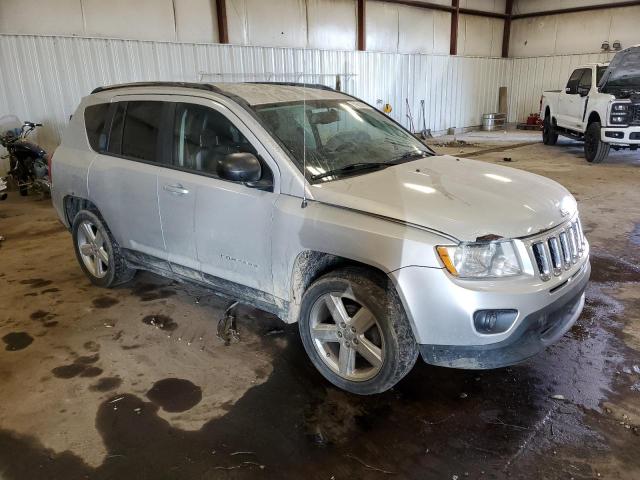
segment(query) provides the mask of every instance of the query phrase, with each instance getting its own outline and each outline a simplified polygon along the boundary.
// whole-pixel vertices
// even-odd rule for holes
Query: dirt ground
[[[391,391],[372,397],[357,397],[333,388],[313,369],[304,352],[295,326],[287,326],[268,314],[243,307],[238,316],[240,342],[225,346],[216,336],[216,326],[228,302],[209,292],[143,273],[130,284],[110,291],[96,288],[85,278],[75,260],[70,236],[57,221],[49,202],[12,194],[0,207],[0,278],[0,479],[135,478],[139,479],[298,478],[316,479],[405,478],[409,479],[518,478],[576,479],[593,478],[640,479],[640,153],[614,151],[606,163],[592,166],[583,159],[581,145],[567,140],[552,148],[536,143],[540,134],[520,132],[472,133],[457,138],[470,143],[447,146],[451,138],[434,139],[435,150],[539,173],[562,183],[577,196],[587,237],[591,241],[593,271],[583,315],[561,342],[521,365],[490,371],[459,371],[429,366],[419,361],[412,372]]]

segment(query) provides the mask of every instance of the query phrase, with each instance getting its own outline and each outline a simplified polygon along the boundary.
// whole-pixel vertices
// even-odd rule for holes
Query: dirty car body
[[[61,221],[75,233],[79,263],[95,284],[99,281],[90,272],[120,271],[149,270],[165,276],[200,284],[278,315],[288,323],[300,321],[302,339],[314,364],[332,383],[356,393],[375,393],[389,388],[411,369],[419,350],[426,363],[474,370],[518,363],[558,340],[572,326],[583,308],[585,288],[590,272],[588,243],[582,232],[575,200],[565,188],[546,178],[507,167],[437,155],[391,119],[354,97],[324,87],[289,84],[192,84],[144,83],[102,88],[82,100],[55,155],[53,201]],[[393,352],[393,345],[402,345],[402,353]],[[106,236],[112,243],[100,247]],[[393,373],[385,365],[395,362]]]

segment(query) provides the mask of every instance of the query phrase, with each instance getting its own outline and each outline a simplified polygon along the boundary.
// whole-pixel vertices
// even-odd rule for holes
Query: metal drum
[[[495,130],[504,129],[506,121],[506,114],[502,113],[485,113],[482,117],[482,130],[487,131],[491,131]]]

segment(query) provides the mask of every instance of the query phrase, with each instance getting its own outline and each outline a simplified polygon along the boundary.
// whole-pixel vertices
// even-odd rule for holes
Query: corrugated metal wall
[[[588,63],[609,61],[615,53],[607,53],[516,58],[511,59],[511,74],[509,98],[509,122],[522,121],[531,113],[538,112],[541,94],[544,90],[563,89],[570,74],[577,66]]]
[[[419,101],[425,100],[425,126],[435,132],[452,127],[466,127],[480,125],[482,113],[496,110],[499,86],[508,86],[510,101],[509,121],[519,121],[538,109],[540,94],[545,89],[561,88],[572,68],[582,63],[607,60],[612,54],[578,55],[507,59],[435,55],[313,50],[281,48],[47,36],[0,35],[0,115],[10,114],[46,124],[37,140],[47,147],[57,144],[66,122],[81,98],[98,85],[147,80],[202,81],[277,80],[282,81],[301,81],[304,71],[306,81],[334,85],[336,79],[326,74],[344,74],[342,88],[374,105],[389,102],[395,119],[408,126],[406,98],[409,99],[415,130],[423,128]]]
[[[408,126],[406,99],[410,100],[416,129],[421,129],[420,100],[424,99],[426,107],[425,126],[435,131],[481,124],[481,113],[497,109],[498,86],[506,85],[510,77],[509,61],[503,59],[347,51],[332,51],[205,44],[176,43],[49,36],[0,35],[0,115],[15,114],[21,118],[42,122],[45,126],[38,140],[46,146],[56,144],[67,120],[82,97],[99,85],[145,80],[206,81],[274,80],[287,81],[301,81],[300,72],[306,72],[305,81],[335,85],[335,78],[319,75],[340,73],[351,75],[343,79],[343,89],[375,105],[380,100],[393,106],[393,118]]]

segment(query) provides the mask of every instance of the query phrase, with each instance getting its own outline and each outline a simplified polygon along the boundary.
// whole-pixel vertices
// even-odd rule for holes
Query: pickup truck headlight
[[[611,124],[622,125],[628,123],[628,116],[630,112],[630,103],[615,103],[611,105],[610,120]]]
[[[439,256],[449,273],[460,278],[495,278],[519,275],[522,273],[522,267],[514,245],[512,241],[497,241],[495,242],[471,243],[464,243],[454,246],[438,246],[436,249]]]

